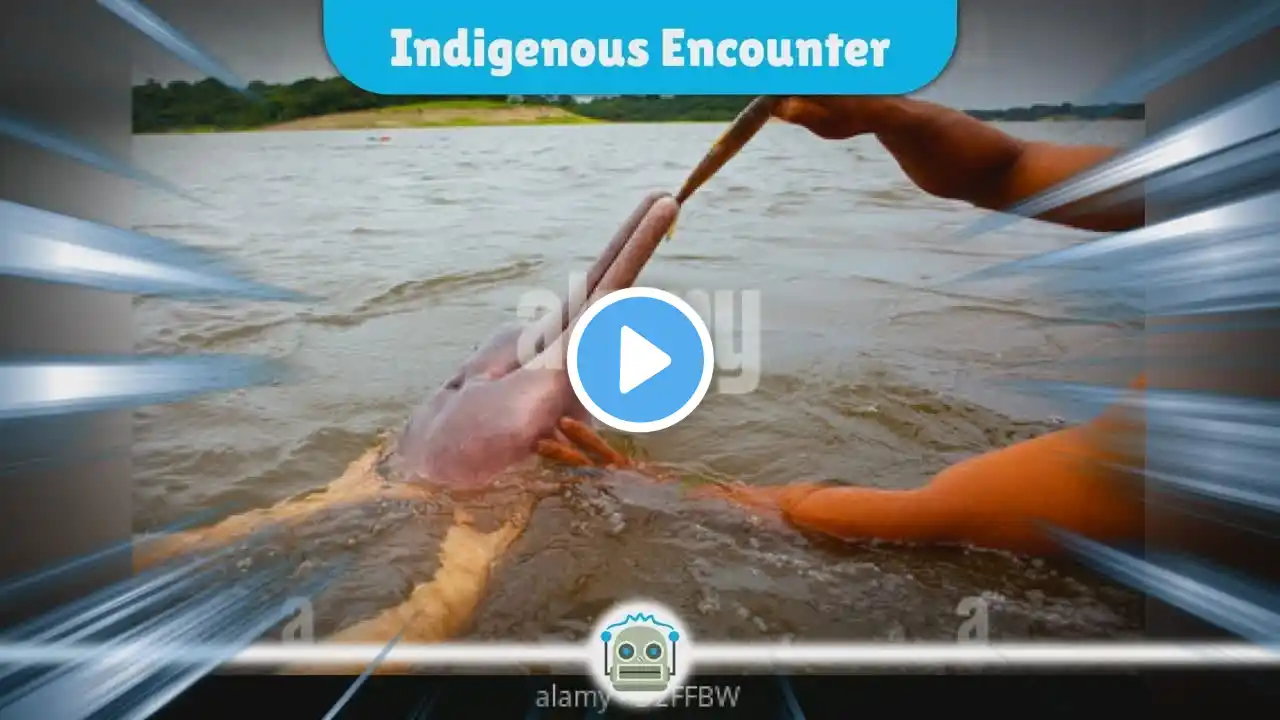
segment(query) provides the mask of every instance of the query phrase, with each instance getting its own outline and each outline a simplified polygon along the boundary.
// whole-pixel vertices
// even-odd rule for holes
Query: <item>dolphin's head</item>
[[[570,329],[591,302],[611,292],[631,287],[675,220],[679,205],[667,194],[656,193],[646,197],[608,245],[589,271],[584,301],[561,303],[562,312],[549,314],[530,326],[503,330],[478,349],[447,382],[413,412],[400,437],[392,459],[402,479],[456,488],[481,488],[513,466],[531,457],[539,440],[558,438],[557,424],[562,417],[587,418],[571,387],[564,355]]]

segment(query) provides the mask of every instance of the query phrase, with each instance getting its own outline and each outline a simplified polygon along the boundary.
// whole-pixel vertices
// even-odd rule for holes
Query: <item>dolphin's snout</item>
[[[654,192],[645,197],[605,247],[588,272],[585,296],[567,299],[562,312],[549,314],[530,327],[502,330],[476,351],[451,381],[415,411],[396,449],[407,477],[456,487],[481,485],[534,453],[540,441],[559,436],[558,423],[564,418],[587,418],[568,383],[564,354],[569,330],[589,305],[609,293],[633,286],[676,219],[680,205],[670,193]],[[530,331],[538,333],[533,358],[525,356],[524,347]]]
[[[537,339],[534,358],[526,358],[526,364],[544,361],[550,352],[562,355],[566,349],[568,334],[573,325],[592,303],[612,292],[633,286],[643,269],[673,225],[681,207],[669,192],[652,192],[645,197],[608,243],[587,274],[585,293],[579,298],[571,298],[562,304],[563,310],[560,314],[549,314],[527,329]],[[564,361],[555,366],[565,367]]]
[[[680,204],[670,194],[662,194],[653,200],[630,237],[601,279],[591,296],[591,302],[610,293],[633,286],[644,268],[675,221],[680,210]]]

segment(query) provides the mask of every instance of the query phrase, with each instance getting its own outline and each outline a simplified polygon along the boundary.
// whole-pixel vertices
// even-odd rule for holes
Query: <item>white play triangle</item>
[[[628,393],[666,369],[672,362],[671,357],[634,330],[624,325],[621,329],[619,371],[619,389],[622,394]]]

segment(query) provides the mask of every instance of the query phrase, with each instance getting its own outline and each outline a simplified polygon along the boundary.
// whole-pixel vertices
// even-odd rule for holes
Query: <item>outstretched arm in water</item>
[[[207,527],[164,535],[139,538],[135,543],[133,558],[134,572],[140,572],[183,555],[205,551],[247,540],[260,532],[290,528],[312,519],[322,513],[384,501],[428,499],[433,495],[427,486],[406,482],[390,482],[380,473],[379,466],[389,448],[385,439],[350,464],[341,476],[322,489],[280,501],[274,505],[231,516]],[[562,464],[584,466],[625,467],[630,461],[609,446],[585,424],[568,417],[559,420],[555,437],[538,441],[535,450],[538,455]],[[524,528],[518,512],[501,533],[491,533],[486,541],[501,550],[514,539],[512,528]],[[460,538],[479,537],[470,526],[458,521],[440,557],[445,558],[448,548],[465,544]],[[550,489],[533,484],[530,488],[540,491]],[[453,551],[449,557],[459,556],[459,552]]]
[[[1062,145],[1021,140],[962,112],[925,101],[894,97],[818,96],[787,98],[776,105],[775,115],[828,139],[843,139],[871,133],[885,146],[911,180],[924,191],[939,197],[964,201],[984,209],[1002,210],[1066,181],[1116,154],[1116,148],[1091,145]],[[1086,211],[1077,203],[1047,213],[1039,219],[1089,230],[1115,232],[1142,226],[1145,212],[1132,206]]]
[[[808,483],[770,487],[731,485],[706,488],[696,493],[705,497],[718,497],[755,511],[776,512],[798,528],[844,539],[873,539],[917,543],[955,543],[1033,554],[1052,554],[1057,546],[1043,528],[1048,525],[1106,542],[1137,538],[1143,531],[1142,487],[1132,473],[1143,466],[1141,442],[1144,428],[1140,415],[1124,407],[1114,407],[1083,426],[1058,431],[957,463],[937,474],[926,486],[911,490],[889,490]],[[1141,378],[1131,386],[1136,399],[1145,386]]]

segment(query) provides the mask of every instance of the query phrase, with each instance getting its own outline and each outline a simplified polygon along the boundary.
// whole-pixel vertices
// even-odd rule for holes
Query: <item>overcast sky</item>
[[[1193,31],[1208,13],[1214,16],[1247,0],[961,0],[960,42],[951,64],[938,81],[920,93],[921,97],[968,109],[1091,100],[1095,90],[1154,50]],[[320,0],[223,0],[197,3],[190,0],[152,0],[151,7],[245,78],[279,82],[336,75],[322,42]],[[135,79],[200,79],[198,75],[144,40],[135,51]]]

